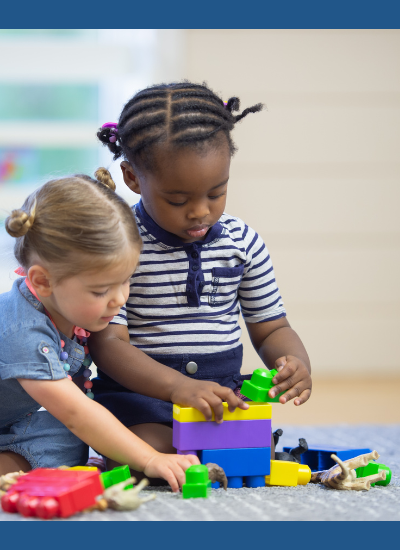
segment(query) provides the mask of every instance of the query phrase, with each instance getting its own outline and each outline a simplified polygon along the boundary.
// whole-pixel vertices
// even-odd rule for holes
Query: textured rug
[[[310,446],[328,447],[335,445],[347,446],[356,448],[367,447],[377,450],[380,455],[379,461],[392,469],[392,482],[386,487],[374,487],[367,491],[339,491],[331,490],[319,485],[310,484],[296,487],[268,487],[253,489],[224,489],[213,490],[210,499],[183,499],[181,494],[174,494],[166,488],[147,488],[144,493],[156,493],[156,499],[144,504],[137,511],[125,512],[107,511],[76,515],[64,521],[222,521],[333,520],[352,521],[400,520],[400,425],[374,426],[359,426],[337,425],[320,427],[281,426],[284,432],[277,449],[281,450],[283,446],[296,446],[300,437],[304,437]],[[19,515],[7,514],[0,511],[0,521],[42,521],[23,518]]]

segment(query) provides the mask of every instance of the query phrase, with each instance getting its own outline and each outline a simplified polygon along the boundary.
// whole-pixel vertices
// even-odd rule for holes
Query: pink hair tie
[[[112,135],[110,135],[109,140],[109,142],[114,143],[116,142],[117,138],[118,137],[114,134],[118,133],[118,124],[116,123],[108,122],[104,124],[103,123],[102,128],[110,128],[111,130]]]
[[[112,128],[116,129],[118,128],[118,124],[116,123],[108,122],[104,124],[103,123],[102,128]]]
[[[19,267],[14,270],[14,274],[15,273],[21,276],[27,276],[27,275],[23,267],[19,266],[21,267]]]

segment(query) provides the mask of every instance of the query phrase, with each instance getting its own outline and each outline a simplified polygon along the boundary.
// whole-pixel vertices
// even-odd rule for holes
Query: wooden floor
[[[365,380],[313,379],[313,390],[309,401],[299,407],[294,406],[292,401],[285,405],[273,404],[273,422],[276,427],[278,424],[315,425],[344,423],[353,424],[363,424],[368,423],[379,424],[400,423],[400,376],[399,378],[377,381],[373,379]]]

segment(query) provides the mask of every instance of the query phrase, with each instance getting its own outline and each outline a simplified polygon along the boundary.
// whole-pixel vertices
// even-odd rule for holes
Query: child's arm
[[[284,316],[276,320],[257,323],[247,323],[247,328],[253,345],[266,366],[270,369],[276,368],[279,372],[272,380],[276,386],[268,392],[271,398],[283,391],[288,390],[278,401],[285,403],[291,399],[295,398],[294,405],[300,405],[309,399],[312,387],[310,362],[306,351],[300,339]]]
[[[17,379],[25,391],[51,414],[60,421],[74,434],[98,452],[122,464],[127,464],[133,469],[144,472],[146,476],[165,478],[175,493],[185,481],[184,471],[192,464],[199,464],[198,458],[193,455],[170,455],[159,453],[135,435],[122,424],[106,409],[86,396],[77,386],[68,379],[56,380],[41,380]]]
[[[235,395],[231,389],[210,381],[203,381],[192,379],[176,371],[157,362],[135,347],[130,344],[128,328],[124,325],[110,325],[101,332],[92,333],[89,339],[90,353],[96,365],[109,376],[128,389],[144,395],[175,403],[194,407],[204,414],[206,420],[211,420],[213,408],[216,421],[220,423],[223,419],[223,410],[222,401],[228,402],[229,410],[233,411],[236,407],[247,409],[248,405]]]

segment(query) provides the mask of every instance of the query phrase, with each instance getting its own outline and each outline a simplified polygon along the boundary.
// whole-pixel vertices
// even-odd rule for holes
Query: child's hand
[[[229,412],[233,412],[237,406],[244,410],[249,408],[248,404],[235,395],[231,389],[210,381],[203,381],[190,379],[185,377],[182,383],[175,387],[171,395],[170,401],[181,405],[193,407],[199,410],[205,417],[207,421],[212,421],[212,409],[214,412],[216,423],[222,423],[223,419],[223,409],[222,402],[227,401]]]
[[[148,461],[144,469],[145,475],[149,477],[162,478],[168,482],[174,492],[178,492],[179,490],[185,482],[185,472],[188,467],[195,464],[200,464],[198,457],[194,455],[165,454],[156,452]]]
[[[275,367],[278,371],[272,381],[276,386],[267,393],[272,398],[283,391],[288,390],[285,394],[280,397],[279,401],[283,404],[295,397],[294,404],[298,406],[306,402],[309,398],[311,394],[312,383],[309,371],[304,362],[300,359],[291,355],[278,358],[275,362]]]

